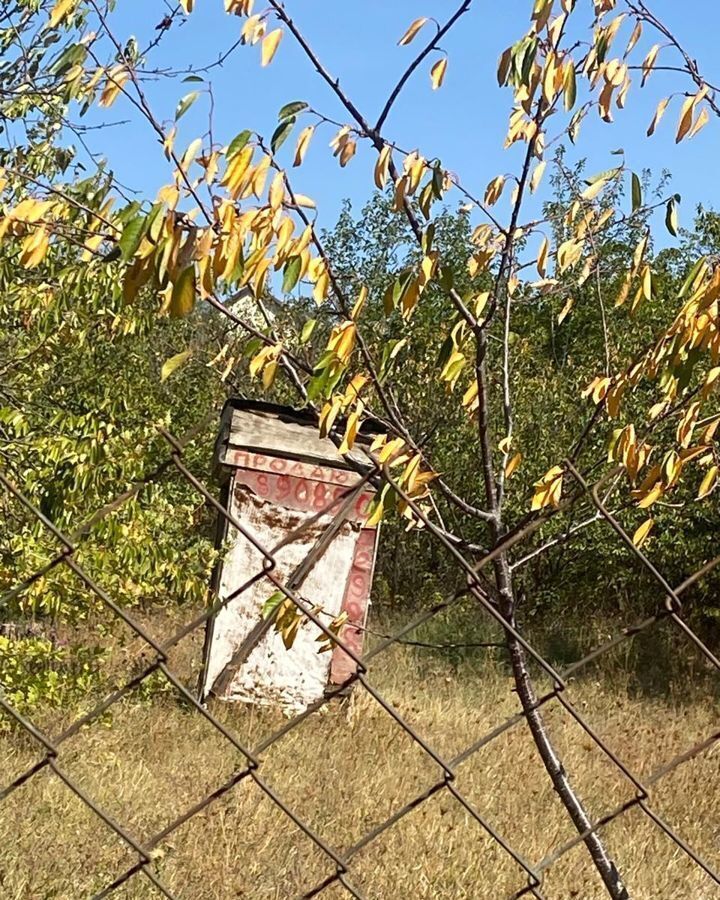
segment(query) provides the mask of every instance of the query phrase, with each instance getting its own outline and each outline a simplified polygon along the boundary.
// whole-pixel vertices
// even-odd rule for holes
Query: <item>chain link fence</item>
[[[517,868],[518,886],[512,896],[551,897],[544,890],[545,874],[563,857],[614,822],[634,810],[639,811],[672,842],[679,856],[686,857],[707,876],[708,896],[719,896],[720,872],[654,809],[653,792],[659,782],[695,758],[710,752],[720,737],[720,728],[679,753],[642,779],[622,759],[573,700],[572,679],[601,658],[663,623],[668,623],[718,671],[720,660],[688,624],[683,597],[720,562],[714,558],[673,588],[633,540],[603,502],[602,484],[589,484],[571,461],[564,464],[575,484],[564,509],[588,502],[657,586],[658,606],[656,613],[628,626],[563,669],[556,668],[502,615],[483,570],[512,546],[521,548],[539,526],[537,519],[502,539],[493,550],[480,559],[469,559],[398,483],[388,463],[380,465],[370,459],[352,495],[370,480],[379,486],[387,482],[423,522],[426,529],[454,559],[464,584],[358,656],[302,596],[302,576],[281,580],[276,571],[276,548],[260,546],[253,534],[216,499],[214,492],[188,469],[183,458],[184,448],[207,423],[207,418],[196,429],[180,438],[163,431],[168,456],[141,480],[91,516],[92,525],[110,515],[149,484],[174,469],[242,540],[251,541],[264,560],[256,573],[228,597],[216,598],[206,609],[162,642],[157,639],[104,590],[76,559],[76,550],[89,532],[87,524],[74,535],[64,534],[37,508],[22,489],[0,472],[0,484],[5,492],[41,522],[60,547],[58,554],[10,592],[15,597],[55,567],[66,567],[146,648],[146,664],[123,684],[57,734],[48,734],[13,707],[0,690],[0,708],[31,740],[38,759],[1,788],[0,802],[48,769],[121,840],[135,860],[94,895],[99,898],[110,896],[136,878],[145,878],[162,897],[180,897],[164,881],[156,868],[157,849],[186,823],[246,782],[276,806],[315,846],[329,864],[329,874],[317,883],[307,884],[302,897],[322,895],[368,897],[353,874],[354,859],[402,820],[440,793],[466,813],[466,828],[476,827],[490,837]],[[200,631],[219,609],[259,580],[267,584],[268,592],[279,591],[355,662],[356,670],[345,683],[329,688],[324,697],[252,746],[239,739],[170,667],[170,651],[189,635]],[[244,763],[226,780],[155,833],[141,837],[117,819],[65,767],[63,757],[67,741],[93,725],[146,680],[159,673],[196,716],[203,717],[220,738],[240,754]],[[369,675],[376,660],[392,646],[409,641],[410,634],[468,597],[475,599],[479,615],[490,617],[503,632],[519,643],[551,687],[536,698],[531,708],[521,708],[448,759],[372,684]],[[365,693],[380,706],[393,725],[416,745],[438,773],[434,781],[414,796],[400,797],[390,815],[370,828],[350,846],[333,845],[264,778],[263,769],[277,742],[350,689]],[[577,835],[560,843],[542,859],[528,859],[517,849],[518,834],[499,832],[478,802],[472,802],[463,790],[459,768],[512,729],[528,728],[534,712],[555,703],[615,768],[629,789],[628,799],[586,823],[575,823]],[[261,896],[288,896],[287,887],[280,883]],[[318,762],[317,782],[330,776]],[[339,503],[331,529],[346,506]],[[569,525],[563,537],[573,539]],[[452,869],[453,859],[448,857],[444,865]]]

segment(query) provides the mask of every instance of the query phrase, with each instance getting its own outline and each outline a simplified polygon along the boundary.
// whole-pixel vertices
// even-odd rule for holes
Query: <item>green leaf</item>
[[[228,161],[230,160],[246,146],[252,135],[251,131],[246,129],[237,134],[230,143],[227,150],[226,157]]]
[[[171,357],[162,364],[160,382],[165,382],[169,377],[173,373],[192,357],[193,353],[192,349],[188,349]]]
[[[685,297],[690,288],[701,269],[706,263],[706,258],[702,255],[694,264],[690,270],[679,292],[678,297],[681,299]]]
[[[325,395],[328,378],[328,370],[325,369],[319,373],[313,376],[309,381],[307,385],[307,395],[308,401],[312,402],[320,397]]]
[[[299,255],[295,255],[289,258],[284,270],[282,289],[284,293],[290,293],[298,283],[302,266],[302,260]]]
[[[437,364],[438,368],[443,368],[449,360],[452,353],[455,349],[455,344],[450,333],[446,338],[441,346],[438,357]]]
[[[68,71],[73,65],[80,65],[84,63],[87,56],[87,48],[80,44],[74,44],[65,49],[51,66],[50,70],[52,74],[61,75]]]
[[[130,260],[134,255],[141,243],[145,228],[146,222],[146,216],[139,215],[131,219],[125,226],[118,244],[118,248],[124,261]]]
[[[622,167],[614,167],[614,168],[606,170],[584,180],[585,184],[591,186],[601,181],[606,182],[617,176],[622,171]]]
[[[678,224],[677,203],[675,197],[673,197],[667,202],[666,210],[665,225],[670,234],[676,237],[678,234]]]
[[[204,79],[202,77],[195,75],[189,75],[183,79],[182,78],[183,83],[204,83]]]
[[[183,270],[173,287],[170,305],[170,314],[174,317],[184,317],[188,315],[194,307],[196,297],[195,270],[193,264]]]
[[[564,100],[564,104],[565,110],[569,112],[575,105],[577,97],[577,86],[576,75],[574,65],[570,65],[568,69],[565,81]]]
[[[639,176],[633,172],[631,179],[632,209],[633,213],[642,207],[643,200],[642,193],[642,187]]]
[[[270,141],[272,153],[275,153],[283,144],[291,132],[296,120],[294,116],[282,122],[275,130]]]
[[[300,342],[303,344],[307,343],[312,335],[314,331],[317,321],[316,319],[311,319],[304,323],[301,333]]]
[[[179,120],[198,98],[200,95],[198,91],[193,91],[185,95],[179,102],[175,114],[175,121]]]
[[[154,204],[149,213],[146,220],[146,224],[145,233],[152,242],[156,243],[157,235],[159,228],[154,231],[154,227],[160,215],[164,210],[164,205],[161,203]],[[159,227],[162,224],[158,222]]]
[[[278,590],[269,596],[264,603],[262,607],[262,617],[267,620],[282,603],[285,598],[283,592]]]
[[[287,119],[294,116],[300,112],[308,108],[308,104],[303,101],[295,101],[287,104],[282,107],[278,114],[278,120],[282,122]]]

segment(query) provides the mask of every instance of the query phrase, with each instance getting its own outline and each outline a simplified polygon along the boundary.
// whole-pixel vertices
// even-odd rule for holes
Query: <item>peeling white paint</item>
[[[226,699],[282,708],[289,713],[301,711],[322,696],[328,682],[331,653],[318,653],[320,628],[307,621],[301,628],[291,649],[286,649],[279,634],[272,630],[264,637],[235,675],[227,691]],[[248,588],[219,612],[215,620],[207,664],[205,691],[209,689],[246,637],[261,619],[261,607],[276,588],[264,577]],[[359,533],[357,525],[346,522],[325,552],[307,576],[299,592],[303,598],[334,616],[340,612]],[[315,512],[289,509],[261,499],[248,489],[232,490],[231,511],[260,544],[269,550],[282,539],[309,519]],[[227,597],[242,584],[262,570],[262,554],[240,533],[232,527],[229,534],[230,548],[225,557],[220,588],[220,597]],[[320,534],[332,521],[332,514],[321,517],[294,542],[280,549],[275,555],[277,563],[274,574],[284,582],[304,559]]]

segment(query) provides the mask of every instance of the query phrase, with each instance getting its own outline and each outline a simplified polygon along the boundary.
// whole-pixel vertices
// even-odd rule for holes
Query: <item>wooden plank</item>
[[[225,456],[229,450],[241,449],[331,466],[337,468],[349,468],[348,464],[332,441],[327,438],[321,438],[314,427],[297,422],[282,420],[272,413],[235,409],[231,409]],[[364,465],[368,465],[369,460],[361,450],[353,449],[350,454],[351,458]],[[229,461],[223,456],[221,450],[221,462]]]

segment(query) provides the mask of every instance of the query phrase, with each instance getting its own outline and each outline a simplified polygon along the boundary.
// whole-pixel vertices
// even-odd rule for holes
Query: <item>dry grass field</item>
[[[268,784],[334,848],[346,848],[438,779],[439,768],[360,687],[349,702],[310,717],[263,753],[261,771]],[[244,759],[199,715],[165,695],[149,700],[132,696],[64,744],[60,759],[66,771],[118,821],[142,842],[243,767]],[[159,844],[155,869],[177,896],[190,900],[266,900],[299,896],[334,869],[306,836],[247,778]],[[0,896],[5,900],[72,900],[92,896],[137,859],[64,785],[47,767],[0,803]],[[524,873],[445,789],[440,790],[353,857],[352,880],[368,898],[464,898],[500,900],[526,884]],[[451,758],[518,709],[510,678],[499,661],[449,663],[436,654],[396,646],[379,658],[370,679],[438,752]],[[656,697],[638,690],[633,677],[612,677],[593,672],[571,684],[570,697],[637,776],[645,776],[717,729],[718,705],[705,688],[667,685]],[[525,859],[537,862],[574,834],[539,762],[527,730],[521,722],[458,766],[456,786]],[[720,889],[635,806],[602,831],[635,900],[719,900]],[[712,864],[720,868],[720,750],[716,746],[657,782],[651,806]],[[546,707],[546,716],[558,748],[593,816],[599,816],[633,795],[633,788],[555,701]],[[584,847],[574,847],[549,868],[543,890],[547,900],[592,900],[606,896],[588,863]],[[247,745],[256,746],[283,721],[278,714],[215,704],[212,711]],[[38,748],[21,735],[0,732],[3,785],[39,758]],[[160,896],[143,874],[137,874],[112,896],[134,900]],[[56,712],[43,715],[40,723],[53,734],[71,719]],[[178,667],[197,658],[197,641],[181,649]],[[349,896],[337,885],[321,894],[329,898]]]

